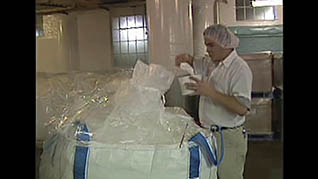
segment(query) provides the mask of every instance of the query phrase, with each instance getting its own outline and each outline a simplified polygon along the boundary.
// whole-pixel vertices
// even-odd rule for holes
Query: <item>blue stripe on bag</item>
[[[89,156],[90,149],[89,147],[81,146],[76,146],[75,152],[74,169],[74,179],[87,179],[88,160]],[[80,129],[79,133],[78,134],[78,141],[86,141],[86,142],[91,140],[91,137],[90,137],[88,128],[86,124],[78,124]]]
[[[221,133],[222,137],[222,139],[221,144],[222,142],[221,151],[221,157],[219,162],[217,159],[217,150],[215,153],[212,149],[211,146],[207,140],[202,133],[198,133],[198,134],[192,137],[189,141],[191,141],[195,143],[200,146],[200,149],[203,154],[204,157],[207,162],[208,166],[210,166],[211,167],[213,163],[216,166],[223,162],[224,158],[224,140],[223,133]]]
[[[190,171],[189,178],[192,179],[190,178],[195,178],[199,177],[200,169],[200,153],[199,146],[194,146],[190,148],[189,147],[190,153]]]
[[[205,137],[200,133],[198,133],[198,134],[192,137],[189,141],[191,141],[199,145],[204,157],[205,158],[208,165],[208,166],[212,166],[212,164],[214,164],[216,160],[215,161],[215,156],[213,150],[212,150],[210,145],[207,141]]]

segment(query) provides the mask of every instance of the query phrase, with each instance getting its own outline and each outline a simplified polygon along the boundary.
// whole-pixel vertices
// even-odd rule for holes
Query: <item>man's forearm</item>
[[[215,90],[212,90],[209,96],[213,101],[223,106],[230,111],[242,116],[247,114],[248,110],[249,109],[240,103],[238,101],[234,96],[231,96],[225,95]]]

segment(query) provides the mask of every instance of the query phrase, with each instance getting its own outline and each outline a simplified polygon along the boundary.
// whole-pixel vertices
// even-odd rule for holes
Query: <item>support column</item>
[[[194,50],[194,54],[192,54],[196,57],[202,57],[206,52],[206,48],[204,44],[203,33],[204,29],[209,26],[215,24],[215,0],[193,0],[193,40],[194,44],[193,46]]]
[[[191,0],[146,0],[147,8],[147,12],[149,35],[149,59],[150,63],[154,63],[169,67],[174,66],[175,62],[175,56],[181,53],[186,53],[193,54],[193,44],[192,21]]]

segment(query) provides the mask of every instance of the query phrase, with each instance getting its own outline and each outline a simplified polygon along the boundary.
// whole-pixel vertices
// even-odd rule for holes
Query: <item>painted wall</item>
[[[102,71],[111,69],[113,67],[111,57],[111,40],[110,23],[109,12],[105,10],[94,10],[88,11],[78,13],[77,20],[78,29],[79,59],[79,71]]]
[[[105,10],[100,9],[98,10],[83,11],[73,12],[68,15],[58,14],[44,16],[43,21],[43,25],[45,36],[36,38],[36,62],[37,72],[59,73],[73,71],[102,71],[111,69],[113,66],[111,55],[111,43],[110,20],[109,12]]]
[[[72,39],[74,32],[73,33],[75,26],[74,21],[70,20],[75,17],[60,14],[54,15],[43,16],[43,27],[45,35],[44,37],[38,37],[36,40],[36,57],[37,63],[36,67],[37,72],[48,72],[53,73],[66,72],[71,70],[77,66],[73,66],[72,57],[77,57],[72,53],[76,53],[76,48],[70,48],[73,47],[77,47],[73,43]]]

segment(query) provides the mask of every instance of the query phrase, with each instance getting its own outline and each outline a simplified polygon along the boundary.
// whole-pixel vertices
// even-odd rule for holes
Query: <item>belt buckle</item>
[[[219,131],[219,126],[215,125],[211,125],[210,127],[210,131],[213,132]]]

